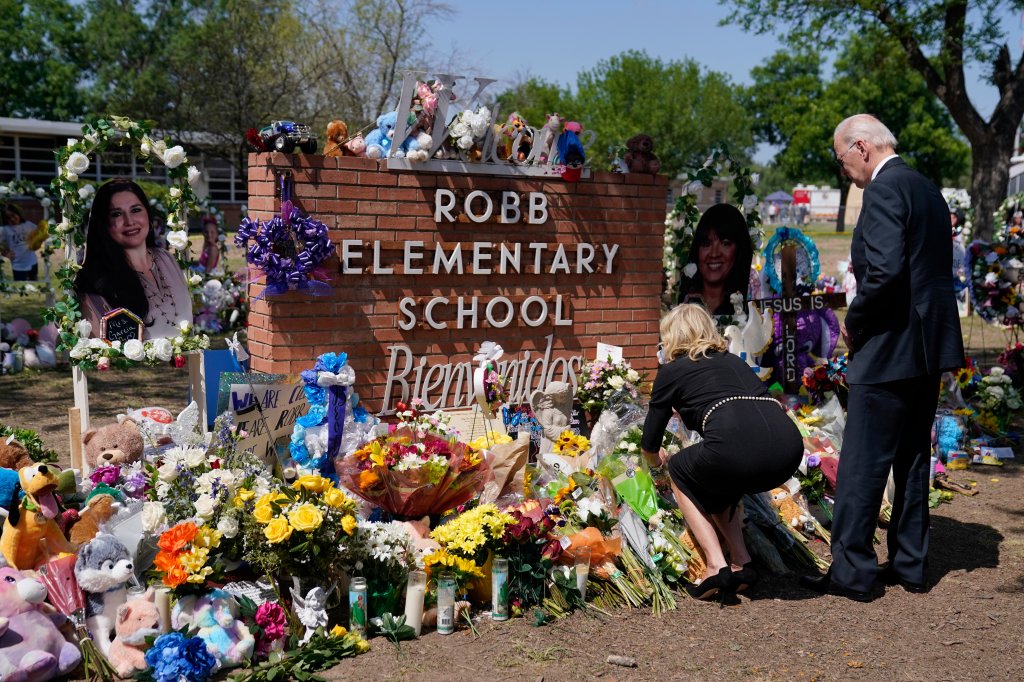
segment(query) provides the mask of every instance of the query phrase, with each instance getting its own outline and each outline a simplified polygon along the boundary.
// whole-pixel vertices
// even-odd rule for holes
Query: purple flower
[[[141,471],[134,471],[127,477],[122,485],[124,492],[130,497],[137,499],[141,498],[144,494],[149,484],[149,479],[145,472]]]
[[[112,485],[116,484],[120,476],[120,467],[115,465],[113,466],[106,466],[98,468],[89,474],[90,479],[95,485],[103,484]]]
[[[808,469],[818,467],[821,461],[821,457],[816,454],[812,454],[807,457],[806,464]]]

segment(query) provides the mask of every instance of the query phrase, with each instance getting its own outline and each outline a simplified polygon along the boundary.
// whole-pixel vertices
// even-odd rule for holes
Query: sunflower
[[[962,367],[955,372],[954,375],[958,385],[962,389],[968,387],[972,382],[974,374],[973,369],[969,367]]]

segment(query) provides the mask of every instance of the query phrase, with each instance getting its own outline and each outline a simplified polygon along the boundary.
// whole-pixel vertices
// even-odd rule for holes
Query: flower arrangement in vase
[[[348,575],[366,577],[370,617],[377,617],[385,613],[395,613],[396,605],[409,573],[416,565],[412,539],[407,528],[403,524],[365,521],[360,520],[355,532],[342,550],[341,566]]]
[[[326,586],[338,577],[342,549],[357,529],[356,501],[329,480],[318,475],[308,475],[299,477],[291,486],[281,483],[253,501],[246,502],[246,513],[244,517],[244,558],[256,569],[269,576],[314,577]]]
[[[506,527],[515,522],[513,517],[500,511],[494,504],[485,504],[469,510],[451,518],[431,531],[431,538],[440,544],[440,549],[425,558],[425,565],[432,576],[439,565],[451,568],[446,562],[449,556],[461,559],[466,563],[455,562],[456,566],[462,567],[484,581],[471,581],[469,586],[480,600],[490,599],[488,588],[491,583],[487,579],[491,560],[495,552],[505,547],[503,541]]]
[[[997,366],[990,369],[989,374],[982,377],[979,387],[972,400],[978,405],[979,413],[979,424],[988,429],[1002,433],[1006,432],[1011,412],[1019,411],[1024,405],[1019,391],[1013,387],[1011,377],[1007,375],[1002,367]]]

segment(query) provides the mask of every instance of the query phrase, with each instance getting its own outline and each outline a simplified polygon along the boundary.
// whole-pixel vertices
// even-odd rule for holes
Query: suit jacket
[[[847,377],[850,383],[873,384],[939,373],[962,366],[964,354],[959,318],[954,295],[948,206],[935,185],[908,166],[898,157],[886,163],[864,191],[862,210],[852,239],[851,258],[857,285],[857,295],[850,304],[845,322],[853,347]]]

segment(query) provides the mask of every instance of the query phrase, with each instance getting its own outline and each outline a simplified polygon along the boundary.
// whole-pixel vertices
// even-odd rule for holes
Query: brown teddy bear
[[[138,425],[132,419],[125,419],[119,423],[110,424],[97,429],[90,429],[83,436],[86,463],[92,468],[107,466],[130,464],[141,460],[144,449],[144,440]]]
[[[652,138],[645,134],[638,134],[628,140],[626,145],[628,150],[623,160],[631,173],[640,173],[657,174],[660,170],[661,164],[653,150],[654,146]]]
[[[9,438],[0,440],[0,468],[4,468],[16,471],[33,463],[28,451],[19,441]]]
[[[336,157],[346,155],[346,149],[345,144],[348,133],[348,128],[346,123],[339,119],[328,122],[326,129],[323,156]]]
[[[117,513],[117,504],[113,497],[107,494],[97,494],[90,499],[87,506],[80,511],[78,520],[71,526],[69,538],[74,545],[82,545],[93,539],[99,532],[102,525]]]

